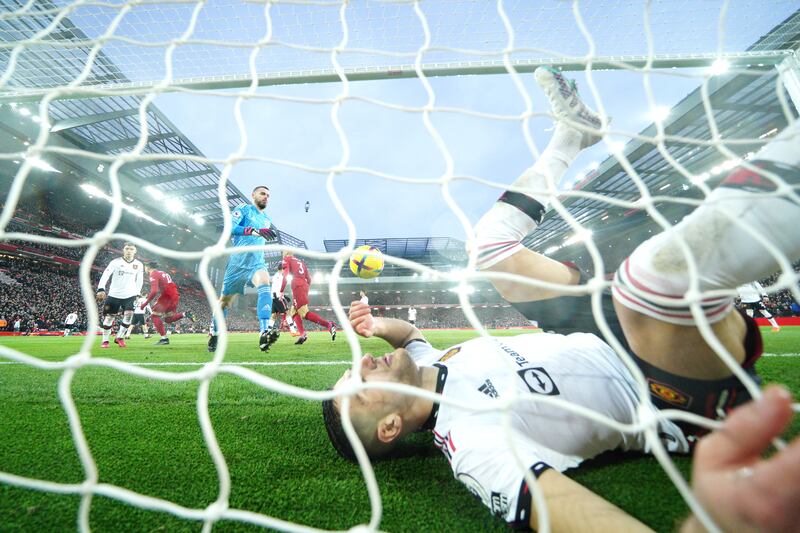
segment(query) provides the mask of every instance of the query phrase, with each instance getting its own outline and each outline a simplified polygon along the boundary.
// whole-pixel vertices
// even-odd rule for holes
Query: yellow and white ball
[[[356,248],[350,258],[350,268],[353,274],[363,279],[373,279],[380,275],[384,267],[384,259],[380,250],[376,247],[368,245],[364,245]]]

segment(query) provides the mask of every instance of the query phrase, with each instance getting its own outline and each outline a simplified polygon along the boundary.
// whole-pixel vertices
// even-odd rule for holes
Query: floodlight
[[[720,75],[725,73],[730,69],[730,64],[728,60],[722,58],[718,58],[710,65],[709,71],[711,75]]]
[[[165,205],[168,209],[174,213],[177,213],[183,211],[184,205],[182,201],[178,198],[167,198],[165,201]]]
[[[144,189],[155,199],[160,200],[164,198],[164,193],[158,189],[155,188],[151,186],[149,186]]]

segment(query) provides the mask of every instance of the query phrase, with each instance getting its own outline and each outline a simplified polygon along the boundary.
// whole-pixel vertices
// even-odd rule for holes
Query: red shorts
[[[161,313],[163,314],[176,312],[180,298],[178,291],[169,291],[161,294],[158,299],[152,307],[153,313]]]
[[[303,280],[294,281],[293,279],[291,287],[292,289],[293,305],[295,309],[299,309],[305,305],[308,305],[309,301],[308,297],[309,289],[309,285]]]

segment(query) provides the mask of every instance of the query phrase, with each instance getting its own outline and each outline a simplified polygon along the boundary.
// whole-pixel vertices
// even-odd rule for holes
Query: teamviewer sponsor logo
[[[538,394],[555,396],[561,394],[554,381],[549,375],[545,369],[541,367],[534,368],[528,368],[517,372],[528,387],[530,391]]]
[[[483,393],[492,398],[498,398],[498,393],[496,389],[490,380],[486,378],[486,381],[480,386],[478,390]]]

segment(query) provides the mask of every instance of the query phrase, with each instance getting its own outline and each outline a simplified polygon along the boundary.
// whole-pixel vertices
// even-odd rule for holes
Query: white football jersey
[[[567,335],[541,333],[489,339],[478,338],[440,352],[424,342],[412,342],[407,348],[418,364],[440,366],[439,389],[445,399],[452,399],[469,408],[495,407],[498,401],[516,397],[524,399],[512,407],[510,413],[510,435],[503,428],[503,414],[499,410],[479,412],[442,402],[435,416],[434,441],[448,459],[456,477],[495,514],[509,521],[529,520],[520,507],[520,494],[523,487],[523,472],[515,461],[509,439],[513,439],[514,447],[524,467],[537,469],[544,464],[560,471],[577,466],[584,460],[613,449],[647,451],[643,434],[627,434],[558,406],[549,401],[565,401],[619,422],[629,424],[634,421],[638,403],[635,380],[614,351],[604,342],[593,334],[578,333]],[[673,422],[665,421],[659,424],[659,435],[669,451],[688,452],[689,446],[681,430]]]
[[[762,297],[766,295],[766,292],[763,287],[757,280],[737,287],[737,291],[742,302],[745,303],[753,303],[761,301]]]
[[[281,291],[281,287],[283,283],[283,277],[284,279],[283,273],[280,269],[272,276],[271,283],[271,291],[272,297],[278,299]]]
[[[77,321],[78,317],[77,313],[72,312],[68,314],[65,319],[65,324],[73,325]]]
[[[417,310],[412,307],[408,309],[408,320],[411,321],[415,321],[416,319],[417,314]]]
[[[107,296],[122,299],[126,299],[140,294],[143,283],[143,273],[144,271],[143,264],[137,259],[127,263],[121,256],[111,261],[103,273],[98,285],[98,289],[106,289]],[[105,287],[108,283],[110,277],[111,279],[110,287]]]
[[[134,314],[144,314],[147,312],[153,313],[152,312],[150,305],[146,305],[144,309],[141,308],[141,304],[148,300],[145,296],[141,296],[135,300],[134,307]]]

